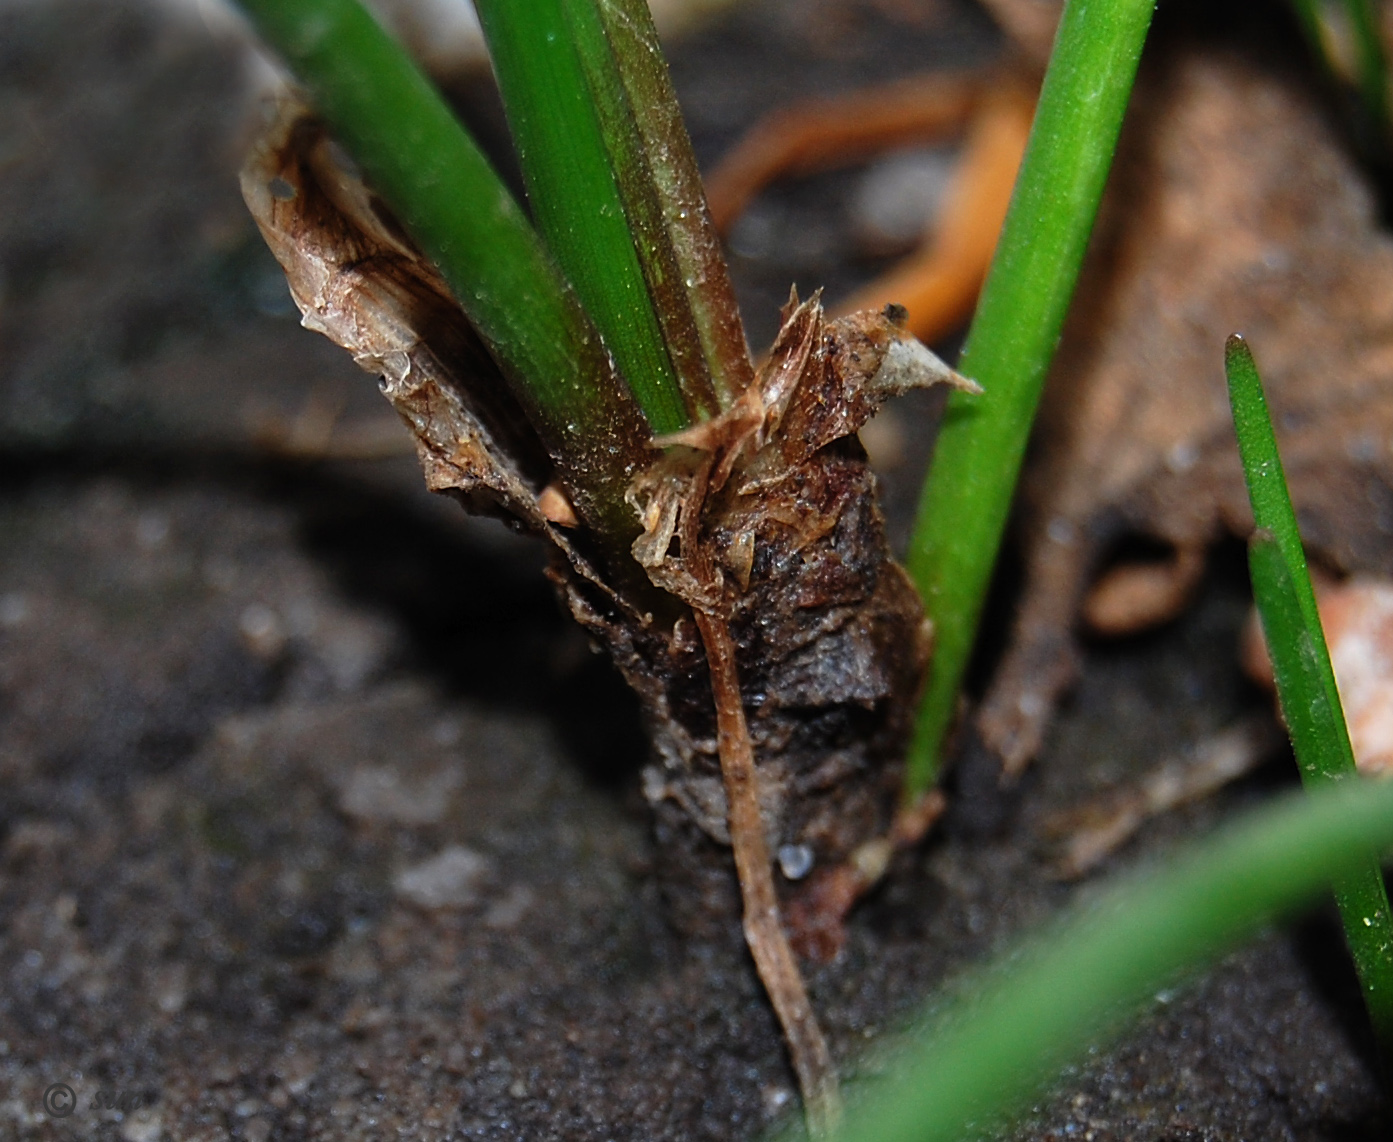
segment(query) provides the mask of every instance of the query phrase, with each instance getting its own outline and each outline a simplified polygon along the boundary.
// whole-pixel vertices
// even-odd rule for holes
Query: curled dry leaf
[[[471,509],[505,515],[551,540],[555,553],[551,574],[572,613],[608,651],[643,703],[657,758],[643,784],[655,812],[675,918],[690,929],[729,924],[739,913],[711,678],[693,611],[723,623],[730,635],[757,766],[757,792],[767,849],[800,845],[813,855],[813,877],[786,890],[805,888],[891,828],[902,748],[929,651],[929,630],[908,577],[889,557],[871,471],[854,433],[890,395],[941,381],[967,385],[900,328],[902,313],[892,308],[827,322],[817,299],[790,302],[773,349],[755,384],[727,413],[666,442],[635,481],[629,497],[644,528],[633,553],[652,581],[680,600],[663,616],[629,596],[586,556],[585,536],[558,498],[548,460],[447,288],[377,200],[345,169],[318,123],[290,107],[252,156],[243,175],[244,196],[287,276],[305,322],[350,350],[361,366],[382,376],[382,389],[414,434],[429,487],[458,496]]]
[[[360,367],[381,377],[382,390],[412,431],[429,488],[457,494],[471,511],[517,518],[538,529],[546,524],[533,490],[551,471],[546,457],[481,341],[462,316],[443,279],[409,242],[382,205],[352,173],[319,122],[288,102],[241,172],[242,193],[265,239],[284,271],[304,325],[349,350]]]
[[[1224,339],[1235,330],[1245,334],[1261,365],[1292,493],[1309,550],[1335,570],[1366,571],[1393,568],[1393,240],[1377,225],[1372,195],[1311,94],[1289,78],[1239,55],[1192,47],[1170,53],[1142,77],[1079,297],[1047,393],[1034,457],[1027,473],[1027,582],[1010,647],[977,720],[981,736],[1014,774],[1036,753],[1055,703],[1078,668],[1074,626],[1080,608],[1104,633],[1122,633],[1171,616],[1185,604],[1203,569],[1205,548],[1225,531],[1245,536],[1253,525],[1233,437],[1222,369]],[[1171,555],[1154,563],[1113,567],[1084,599],[1106,556],[1128,535],[1157,540]]]
[[[588,581],[617,608],[629,605],[609,587],[568,533],[576,515],[554,480],[552,463],[479,336],[465,319],[440,274],[411,243],[383,203],[358,178],[351,163],[308,110],[288,99],[246,162],[240,178],[243,196],[264,238],[283,269],[304,325],[347,349],[362,368],[380,377],[380,388],[413,434],[428,489],[457,498],[468,511],[510,520],[550,538],[572,574]]]

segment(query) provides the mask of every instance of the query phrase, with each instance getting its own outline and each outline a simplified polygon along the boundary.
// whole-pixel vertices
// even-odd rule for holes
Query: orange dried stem
[[[802,102],[774,112],[755,125],[707,178],[707,193],[716,227],[725,232],[759,191],[783,175],[808,173],[857,162],[891,146],[945,137],[963,126],[975,109],[988,80],[979,73],[968,75],[917,76],[850,95]]]

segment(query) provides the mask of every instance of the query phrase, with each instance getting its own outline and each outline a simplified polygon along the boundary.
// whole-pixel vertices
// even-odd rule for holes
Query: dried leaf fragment
[[[429,488],[459,494],[473,510],[505,514],[544,527],[534,488],[550,466],[517,407],[508,400],[496,366],[462,315],[440,276],[400,232],[380,204],[342,162],[322,126],[300,106],[286,102],[270,132],[257,145],[241,173],[243,195],[263,235],[284,270],[304,326],[321,333],[348,350],[363,369],[381,378],[381,388],[413,433]]]

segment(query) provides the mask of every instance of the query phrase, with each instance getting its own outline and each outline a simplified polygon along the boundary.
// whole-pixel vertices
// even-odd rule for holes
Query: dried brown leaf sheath
[[[471,509],[505,514],[550,539],[557,551],[551,574],[574,616],[604,645],[643,702],[658,761],[644,777],[668,851],[676,916],[689,928],[729,923],[739,916],[711,681],[693,609],[725,625],[731,635],[756,766],[766,846],[807,845],[819,869],[829,870],[889,830],[908,721],[925,666],[930,641],[918,599],[903,571],[889,558],[872,475],[854,433],[888,397],[914,386],[958,378],[898,328],[893,311],[825,322],[817,299],[787,307],[782,331],[755,384],[729,412],[655,448],[629,495],[644,530],[633,552],[652,582],[677,597],[666,616],[611,580],[588,558],[585,532],[561,530],[537,504],[552,475],[548,459],[441,280],[367,191],[335,163],[331,145],[312,119],[287,116],[255,152],[243,175],[244,194],[304,313],[304,322],[350,350],[363,368],[382,375],[382,389],[413,430],[429,487],[456,495]]]

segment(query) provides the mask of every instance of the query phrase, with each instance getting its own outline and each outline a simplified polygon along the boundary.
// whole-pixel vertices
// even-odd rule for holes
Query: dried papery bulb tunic
[[[756,755],[760,802],[769,850],[798,852],[798,882],[782,877],[784,890],[817,899],[818,879],[848,862],[866,844],[889,835],[898,793],[901,757],[930,649],[930,630],[908,576],[890,556],[872,472],[855,433],[889,397],[940,381],[973,388],[900,328],[904,314],[893,307],[827,322],[818,298],[790,300],[773,348],[753,384],[725,414],[653,445],[628,494],[641,533],[633,547],[636,579],[645,576],[673,602],[665,613],[607,571],[555,485],[553,467],[437,273],[403,236],[379,202],[335,162],[325,134],[303,111],[290,107],[248,161],[243,194],[286,274],[306,324],[346,347],[373,374],[414,435],[429,488],[456,496],[468,509],[504,515],[549,540],[554,552],[550,573],[571,612],[607,651],[642,702],[656,757],[644,776],[644,791],[654,807],[676,919],[687,929],[732,923],[739,914],[709,672],[693,611],[721,618],[735,642],[741,691]]]

